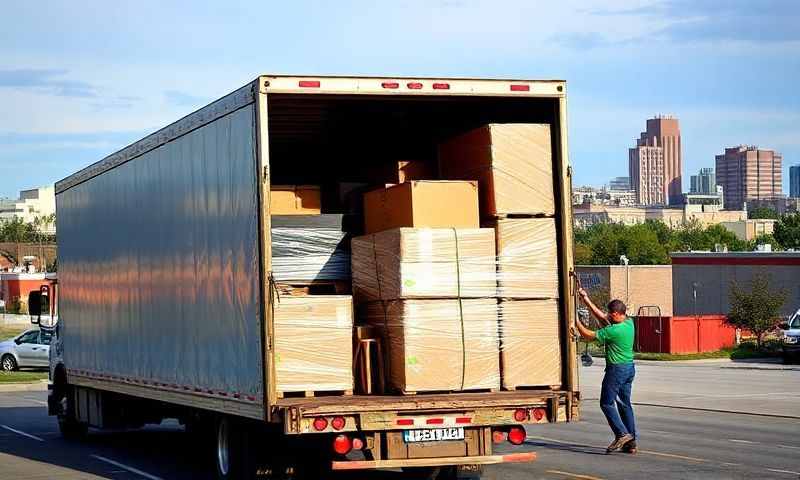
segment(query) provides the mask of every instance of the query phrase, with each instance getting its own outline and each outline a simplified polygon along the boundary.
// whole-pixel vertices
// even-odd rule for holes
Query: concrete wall
[[[773,288],[785,288],[788,292],[788,298],[782,311],[782,315],[788,315],[800,308],[800,265],[686,265],[676,264],[672,266],[673,300],[673,311],[675,315],[708,315],[727,314],[729,310],[729,294],[731,282],[736,281],[746,289],[755,272],[762,271],[771,274]],[[694,291],[698,292],[695,302]]]
[[[672,295],[673,289],[672,266],[668,265],[651,266],[647,265],[633,265],[629,266],[581,266],[575,267],[586,290],[608,289],[610,297],[619,299],[626,303],[629,315],[636,315],[640,307],[654,305],[659,307],[663,316],[671,316],[673,312],[673,302]],[[655,309],[649,309],[646,313],[650,315],[655,315]]]

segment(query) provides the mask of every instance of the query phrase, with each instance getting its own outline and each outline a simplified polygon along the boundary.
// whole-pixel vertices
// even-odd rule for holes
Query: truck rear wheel
[[[79,440],[86,436],[88,432],[88,425],[79,421],[75,415],[75,389],[66,385],[61,385],[61,387],[66,389],[65,397],[66,403],[66,407],[58,416],[58,424],[61,435],[68,440]]]
[[[215,449],[215,459],[217,478],[221,480],[244,479],[250,479],[255,478],[259,467],[254,446],[250,442],[250,428],[246,422],[227,416],[223,416],[216,421],[213,438]]]

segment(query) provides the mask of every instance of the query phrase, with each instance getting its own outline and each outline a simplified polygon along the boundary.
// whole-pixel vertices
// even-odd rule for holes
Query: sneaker
[[[637,448],[636,439],[628,441],[622,448],[622,451],[626,453],[632,454],[636,454],[637,452]]]
[[[607,453],[609,453],[620,450],[625,444],[635,439],[631,434],[625,434],[616,438],[607,448]]]

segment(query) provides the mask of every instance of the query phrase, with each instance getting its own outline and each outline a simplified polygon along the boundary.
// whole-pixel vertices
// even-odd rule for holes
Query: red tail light
[[[335,452],[341,455],[345,455],[351,451],[353,446],[350,439],[347,435],[341,434],[336,436],[333,443],[333,448]]]
[[[539,421],[540,420],[544,417],[546,413],[544,409],[540,408],[537,408],[533,410],[533,415],[535,419],[535,420]]]
[[[517,84],[514,84],[510,85],[510,90],[513,91],[530,91],[530,86],[528,85]]]
[[[431,87],[435,90],[449,90],[450,86],[448,83],[433,83]]]
[[[410,426],[414,425],[414,420],[412,419],[398,419],[395,423],[399,426]]]
[[[321,84],[320,85],[320,81],[304,80],[302,80],[298,82],[299,87],[308,88],[319,88]]]
[[[407,88],[410,89],[422,89],[423,85],[422,83],[416,82],[411,82],[407,84]]]
[[[328,422],[326,418],[322,417],[316,417],[313,422],[312,427],[317,431],[322,431],[326,429],[328,425]]]
[[[395,89],[399,88],[399,83],[395,82],[384,82],[381,84],[382,88],[389,89]]]
[[[524,428],[519,426],[514,426],[516,427],[511,427],[508,433],[508,441],[515,445],[521,445],[525,441],[526,437],[526,432]]]
[[[505,432],[498,430],[494,430],[492,433],[492,438],[494,443],[501,443],[506,439],[506,435]]]
[[[528,412],[524,409],[516,409],[513,414],[513,417],[515,421],[522,422],[528,419]]]
[[[344,427],[346,423],[345,419],[342,417],[334,417],[331,421],[331,425],[333,429],[338,430],[342,430]]]
[[[352,441],[352,448],[355,450],[360,450],[364,447],[364,443],[362,439],[358,438],[354,438]]]

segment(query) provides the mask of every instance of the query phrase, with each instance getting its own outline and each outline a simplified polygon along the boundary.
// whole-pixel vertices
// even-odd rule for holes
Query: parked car
[[[800,309],[798,309],[789,319],[788,321],[780,325],[782,342],[782,352],[784,360],[786,363],[800,359]]]
[[[49,365],[49,356],[50,340],[52,336],[52,332],[43,330],[37,328],[26,331],[11,339],[0,342],[0,370],[5,371],[12,371],[21,368],[47,368]]]

